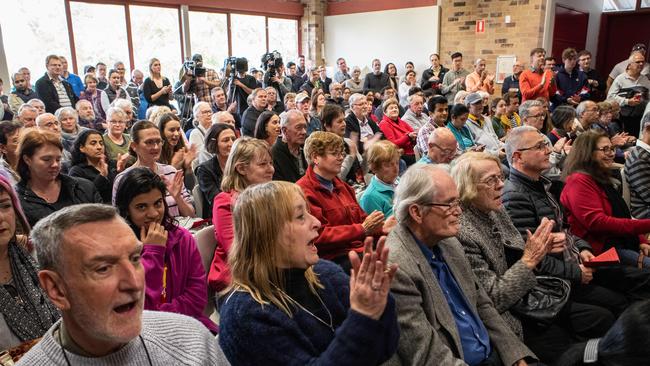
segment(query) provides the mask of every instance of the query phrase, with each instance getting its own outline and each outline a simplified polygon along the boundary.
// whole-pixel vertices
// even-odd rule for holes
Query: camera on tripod
[[[281,54],[277,51],[273,51],[265,54],[262,56],[261,61],[262,62],[261,67],[268,73],[270,78],[274,78],[277,74],[277,69],[281,67],[283,63]]]
[[[183,63],[183,66],[186,72],[196,77],[201,77],[205,76],[206,72],[206,68],[200,67],[197,64],[194,60],[188,60]]]

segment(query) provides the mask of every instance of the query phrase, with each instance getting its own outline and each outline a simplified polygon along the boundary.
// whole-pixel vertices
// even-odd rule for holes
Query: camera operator
[[[218,76],[215,70],[204,68],[202,55],[198,54],[192,55],[192,60],[194,63],[194,68],[185,67],[185,74],[182,79],[183,81],[183,92],[187,94],[190,93],[194,93],[196,102],[203,101],[212,104],[210,90],[215,87],[220,86]]]
[[[276,101],[281,103],[285,94],[291,91],[293,81],[284,75],[284,64],[282,59],[277,51],[265,54],[262,58],[262,65],[265,70],[263,81],[263,88],[272,87],[276,90]]]
[[[255,88],[257,88],[257,80],[252,76],[247,73],[248,67],[248,62],[246,58],[237,58],[235,64],[236,74],[234,75],[232,85],[229,85],[228,92],[228,102],[236,102],[238,116],[243,116],[244,111],[249,107],[247,100],[248,97]]]

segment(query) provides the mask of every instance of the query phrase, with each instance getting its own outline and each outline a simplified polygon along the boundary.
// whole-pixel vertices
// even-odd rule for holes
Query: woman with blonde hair
[[[393,215],[393,198],[399,172],[399,163],[401,152],[399,148],[391,142],[386,140],[382,140],[375,143],[366,150],[367,161],[371,171],[374,173],[368,186],[359,201],[360,205],[366,213],[371,213],[374,211],[379,211],[383,213],[385,217],[389,217]]]
[[[384,239],[379,239],[376,252],[372,252],[372,239],[365,240],[363,260],[354,252],[348,253],[353,268],[350,279],[336,264],[319,259],[313,240],[317,237],[320,223],[310,212],[306,200],[299,187],[291,183],[276,181],[251,187],[242,192],[233,209],[235,236],[229,259],[231,266],[233,282],[221,308],[220,345],[232,365],[340,364],[377,365],[387,361],[396,350],[399,336],[394,303],[389,294],[389,288],[397,267],[388,265],[388,248],[384,247]]]
[[[231,281],[228,257],[232,244],[234,232],[232,214],[232,208],[239,194],[249,186],[272,181],[274,169],[270,146],[262,140],[246,137],[242,137],[236,141],[232,147],[226,163],[221,184],[221,192],[213,199],[212,220],[218,245],[215,250],[214,256],[208,276],[208,283],[215,292],[219,292],[227,288]]]
[[[304,144],[304,151],[309,165],[305,174],[297,183],[303,190],[307,199],[311,213],[322,223],[318,236],[314,242],[323,258],[334,261],[343,267],[344,271],[349,272],[351,264],[348,257],[348,251],[352,250],[358,253],[363,252],[363,240],[369,235],[378,237],[387,234],[395,223],[395,219],[384,221],[384,214],[378,210],[367,215],[357,202],[354,190],[337,176],[341,170],[345,154],[343,139],[334,133],[317,131],[311,134]]]

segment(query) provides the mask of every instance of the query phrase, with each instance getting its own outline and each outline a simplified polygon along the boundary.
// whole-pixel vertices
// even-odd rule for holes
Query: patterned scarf
[[[513,114],[509,119],[505,114],[501,116],[500,120],[502,125],[504,128],[505,132],[506,132],[513,128],[522,126],[521,120],[518,114],[517,113],[513,113]]]
[[[61,315],[51,303],[39,286],[36,263],[13,239],[8,246],[8,252],[14,285],[20,299],[15,298],[4,286],[0,286],[0,311],[12,332],[22,341],[26,341],[41,337]]]

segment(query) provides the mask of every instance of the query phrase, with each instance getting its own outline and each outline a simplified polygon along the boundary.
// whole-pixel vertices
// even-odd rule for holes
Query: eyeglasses
[[[606,154],[611,154],[615,153],[615,147],[610,145],[606,146],[605,146],[598,148],[597,148],[594,150],[600,151]]]
[[[163,142],[162,139],[156,139],[152,140],[148,140],[144,141],[144,144],[149,147],[151,147],[157,145],[162,145]]]
[[[444,213],[447,214],[451,213],[454,210],[461,207],[460,206],[461,202],[460,199],[455,199],[455,200],[449,203],[438,203],[434,202],[422,204],[422,206],[427,206],[432,207],[430,206],[439,207],[444,207]]]
[[[339,152],[328,151],[326,153],[338,158],[345,158],[346,154],[345,151],[337,151]]]
[[[517,151],[524,151],[531,150],[544,151],[551,148],[550,143],[549,145],[548,141],[541,141],[538,143],[530,147],[517,149]]]
[[[126,121],[114,120],[109,120],[108,123],[117,124],[126,124]]]
[[[444,149],[440,146],[434,143],[433,143],[428,144],[432,147],[434,147],[440,150],[442,153],[443,154],[447,156],[454,155],[456,154],[456,149]]]
[[[527,118],[532,119],[537,119],[544,118],[545,116],[545,114],[539,114],[537,115],[531,115],[527,116]]]
[[[491,176],[484,180],[477,182],[484,184],[489,187],[492,188],[496,187],[499,183],[501,183],[505,182],[505,177],[502,173],[501,175],[495,175]]]

